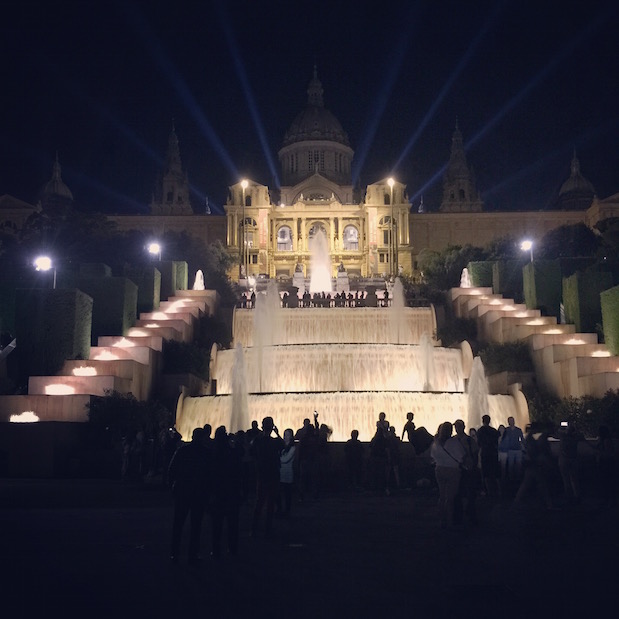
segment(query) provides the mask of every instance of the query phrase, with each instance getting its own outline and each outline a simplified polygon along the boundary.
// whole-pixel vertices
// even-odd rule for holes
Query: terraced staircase
[[[505,299],[500,295],[493,294],[491,288],[453,288],[451,292],[452,306],[457,317],[473,319],[477,322],[478,335],[481,341],[504,343],[524,340],[529,346],[536,373],[538,384],[559,397],[580,397],[586,395],[601,397],[610,389],[619,389],[619,357],[613,355],[604,344],[599,344],[596,333],[576,333],[574,325],[558,324],[555,317],[543,317],[539,311],[527,309],[525,305],[514,303],[513,299]]]
[[[126,394],[131,393],[139,400],[147,400],[152,396],[161,373],[161,357],[164,340],[192,342],[196,321],[203,315],[211,315],[215,312],[218,299],[217,292],[210,290],[180,290],[176,295],[161,303],[158,312],[142,313],[135,325],[124,335],[99,336],[96,346],[91,347],[89,360],[67,360],[58,374],[54,376],[30,376],[27,395],[0,396],[0,421],[20,420],[63,421],[88,421],[88,405],[92,396],[102,396],[111,390]]]

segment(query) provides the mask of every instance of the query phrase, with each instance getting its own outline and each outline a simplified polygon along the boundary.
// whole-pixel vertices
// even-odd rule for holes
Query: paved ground
[[[618,509],[599,510],[592,495],[577,507],[560,506],[547,512],[535,497],[516,510],[510,498],[496,504],[481,498],[479,527],[446,532],[437,525],[435,490],[406,491],[388,497],[335,491],[316,501],[295,504],[291,521],[276,520],[274,539],[249,538],[249,505],[242,510],[240,557],[214,561],[209,558],[198,566],[169,563],[169,544],[172,510],[169,491],[153,485],[127,485],[117,481],[68,481],[0,480],[1,581],[6,617],[32,617],[40,615],[142,617],[178,616],[198,611],[212,617],[280,616],[309,617],[525,617],[560,614],[565,617],[591,614],[618,599],[615,567],[619,556]],[[208,555],[208,524],[203,537],[204,554]]]

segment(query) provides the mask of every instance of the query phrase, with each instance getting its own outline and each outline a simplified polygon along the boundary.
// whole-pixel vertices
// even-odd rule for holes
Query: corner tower
[[[468,165],[464,149],[462,134],[456,120],[456,126],[453,134],[450,158],[446,172],[443,179],[443,196],[440,208],[440,212],[483,212],[483,203],[476,187],[473,170]]]
[[[168,146],[164,171],[151,200],[151,214],[156,215],[189,215],[194,213],[190,201],[189,183],[186,173],[183,172],[182,168],[178,138],[173,124],[168,140]]]

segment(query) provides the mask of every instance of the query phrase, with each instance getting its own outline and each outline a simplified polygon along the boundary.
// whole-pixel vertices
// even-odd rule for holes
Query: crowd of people
[[[441,423],[435,436],[415,426],[413,412],[408,412],[401,434],[387,421],[385,412],[379,412],[375,433],[368,445],[359,441],[359,431],[354,429],[344,447],[348,489],[354,492],[367,491],[387,495],[405,488],[437,486],[440,525],[445,528],[478,524],[477,503],[480,497],[493,501],[510,495],[517,505],[535,489],[546,508],[552,509],[551,476],[557,461],[566,502],[580,502],[579,446],[585,439],[572,424],[563,425],[557,437],[559,443],[558,460],[551,453],[549,432],[532,424],[524,433],[510,416],[507,427],[493,428],[488,414],[482,417],[482,426],[467,431],[463,420]],[[207,512],[211,520],[211,554],[215,558],[221,557],[223,534],[225,527],[228,553],[235,555],[238,551],[240,508],[252,500],[251,535],[271,537],[275,517],[289,518],[295,501],[319,498],[325,479],[331,474],[330,451],[327,447],[331,431],[315,411],[313,419],[306,418],[298,431],[287,427],[282,435],[271,417],[264,417],[260,426],[254,420],[249,429],[232,434],[223,426],[217,428],[212,439],[210,424],[195,429],[190,443],[180,443],[170,461],[167,478],[174,495],[174,515],[171,554],[173,561],[178,561],[184,525],[189,518],[189,561],[198,561],[202,523]],[[598,442],[589,448],[595,451],[602,506],[608,506],[617,497],[615,445],[606,427],[601,427]],[[432,463],[431,475],[420,465],[421,461]]]
[[[348,293],[344,291],[332,293],[324,292],[311,293],[306,290],[301,297],[285,291],[281,296],[281,307],[286,308],[310,308],[314,307],[327,308],[344,307],[348,308],[371,307],[389,307],[391,302],[389,291],[385,289],[380,297],[372,290],[349,291]],[[256,291],[242,293],[237,306],[243,309],[254,309],[256,304]]]

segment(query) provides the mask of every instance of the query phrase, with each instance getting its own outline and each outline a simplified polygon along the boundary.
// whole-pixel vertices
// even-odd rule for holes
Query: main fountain
[[[320,413],[320,420],[333,428],[332,441],[347,441],[352,429],[358,429],[360,440],[369,441],[374,433],[379,412],[384,411],[388,420],[398,428],[403,424],[408,411],[414,412],[416,425],[434,433],[441,422],[464,419],[468,427],[479,427],[480,409],[490,413],[494,425],[506,424],[509,416],[524,424],[527,416],[526,401],[520,392],[509,395],[487,395],[480,399],[480,383],[486,379],[467,341],[456,348],[445,348],[435,339],[436,321],[433,307],[411,308],[405,306],[401,283],[396,279],[391,307],[321,308],[282,308],[276,282],[270,281],[265,292],[258,293],[255,310],[236,308],[233,320],[233,347],[228,350],[212,349],[210,383],[216,387],[216,394],[194,397],[179,396],[176,424],[184,438],[190,437],[193,429],[208,422],[213,428],[223,424],[231,431],[248,428],[251,421],[271,415],[280,429],[300,427],[304,418],[310,418],[315,410]],[[475,386],[475,395],[468,394],[469,383]],[[477,373],[472,376],[473,365]]]

